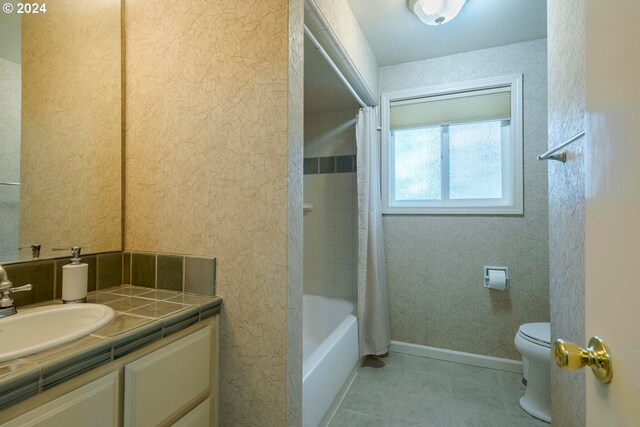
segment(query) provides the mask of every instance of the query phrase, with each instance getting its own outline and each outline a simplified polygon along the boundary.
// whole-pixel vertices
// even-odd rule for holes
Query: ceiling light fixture
[[[423,23],[430,25],[438,25],[449,22],[456,17],[464,5],[467,0],[409,0],[409,7],[418,17]]]

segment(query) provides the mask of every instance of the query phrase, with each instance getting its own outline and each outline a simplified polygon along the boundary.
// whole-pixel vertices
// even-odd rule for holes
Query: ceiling
[[[438,26],[429,26],[422,23],[408,8],[408,0],[347,0],[358,22],[375,55],[380,66],[392,65],[542,38],[546,37],[546,0],[468,0],[458,16],[451,22]],[[305,36],[304,87],[304,103],[305,113],[315,113],[324,111],[358,107],[357,103],[335,72],[310,41]]]
[[[310,41],[305,36],[304,55],[304,109],[305,113],[314,113],[325,111],[350,108],[359,106],[352,95],[346,88],[345,84],[341,81],[336,73]]]
[[[468,0],[457,17],[450,22],[439,26],[424,25],[409,9],[407,0],[347,0],[359,24],[375,55],[380,66],[385,66],[437,57],[542,38],[546,38],[546,0]]]

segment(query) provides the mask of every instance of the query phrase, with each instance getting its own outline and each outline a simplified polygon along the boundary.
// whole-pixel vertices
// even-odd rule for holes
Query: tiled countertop
[[[99,366],[110,362],[155,341],[219,313],[222,303],[221,298],[124,285],[90,293],[87,302],[103,304],[111,307],[115,312],[115,318],[110,324],[85,337],[48,350],[10,361],[0,363],[0,410]],[[58,300],[39,305],[62,303]]]

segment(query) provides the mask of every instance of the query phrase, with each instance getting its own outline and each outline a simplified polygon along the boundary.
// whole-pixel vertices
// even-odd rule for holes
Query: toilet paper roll
[[[488,270],[488,279],[487,286],[488,288],[503,291],[506,289],[506,272],[502,270]]]

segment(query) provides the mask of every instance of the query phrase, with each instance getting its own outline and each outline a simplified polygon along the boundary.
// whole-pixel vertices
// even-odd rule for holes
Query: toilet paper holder
[[[505,274],[505,281],[506,281],[504,290],[508,290],[510,286],[509,273],[509,268],[502,266],[484,266],[484,287],[489,289],[493,288],[489,285],[489,271],[503,271]]]

